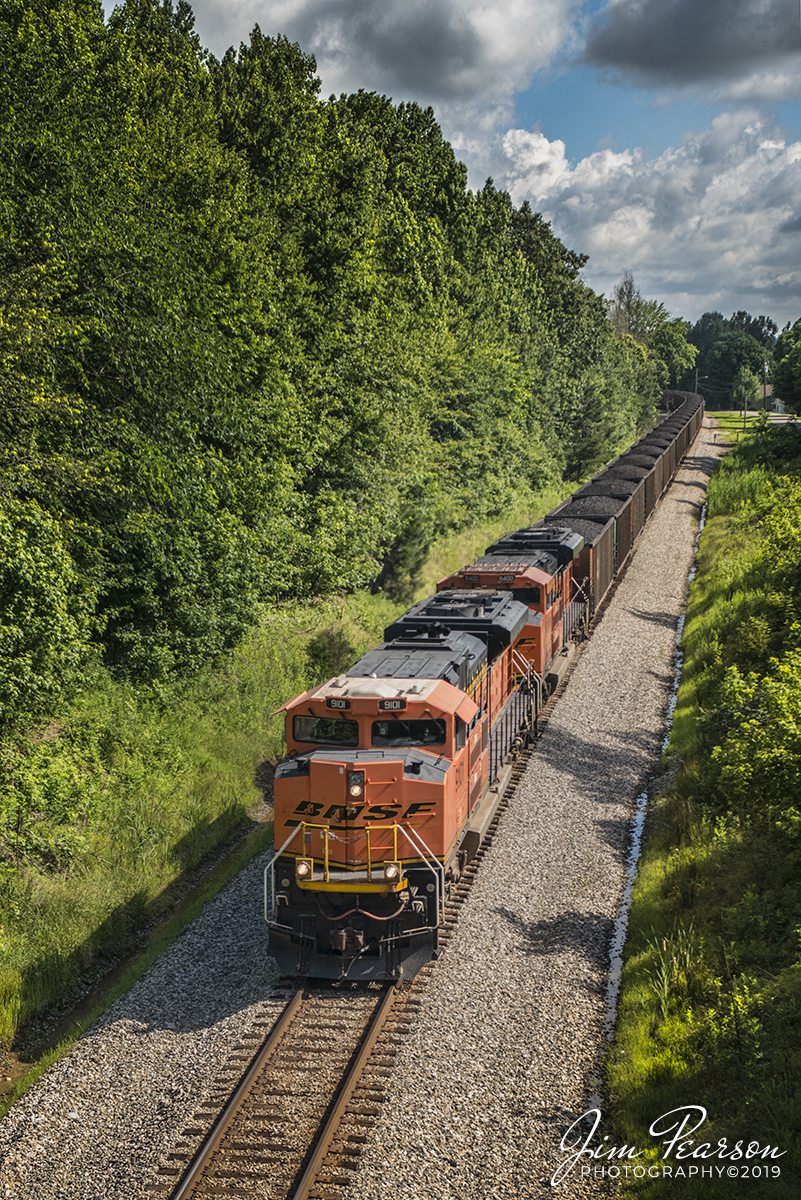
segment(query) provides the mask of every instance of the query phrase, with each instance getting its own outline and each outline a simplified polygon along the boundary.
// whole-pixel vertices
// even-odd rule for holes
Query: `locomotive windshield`
[[[372,747],[384,747],[444,745],[446,740],[446,724],[443,719],[428,719],[376,721],[372,725]]]
[[[345,718],[314,715],[310,716],[293,716],[293,736],[296,741],[352,747],[358,746],[359,738],[359,727],[356,721]]]
[[[540,606],[541,602],[541,592],[539,587],[532,587],[528,588],[522,587],[513,589],[514,599],[526,604],[530,607]]]

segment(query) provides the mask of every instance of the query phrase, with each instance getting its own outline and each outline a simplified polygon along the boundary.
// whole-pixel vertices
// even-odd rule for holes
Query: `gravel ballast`
[[[230,1050],[257,1020],[278,1018],[286,999],[270,997],[279,973],[269,954],[261,900],[261,879],[265,855],[253,860],[205,909],[124,998],[114,1003],[100,1021],[13,1107],[0,1126],[0,1197],[24,1200],[130,1200],[144,1195],[155,1171],[194,1114]]]
[[[549,1191],[562,1133],[586,1108],[598,1085],[610,937],[622,890],[633,804],[658,759],[672,671],[676,621],[683,609],[695,529],[692,519],[719,449],[705,427],[667,498],[649,520],[629,569],[553,714],[460,917],[459,927],[425,994],[423,1016],[400,1053],[390,1093],[348,1196],[355,1200],[381,1197],[516,1200]],[[245,868],[145,975],[13,1109],[0,1125],[0,1197],[19,1200],[136,1200],[202,1103],[228,1051],[258,1021],[277,1018],[285,999],[274,991],[278,973],[268,954],[261,904],[262,855]],[[560,1188],[563,1195],[591,1195],[593,1188],[572,1175]]]

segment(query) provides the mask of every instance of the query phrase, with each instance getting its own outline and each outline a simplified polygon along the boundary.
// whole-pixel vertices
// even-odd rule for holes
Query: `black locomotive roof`
[[[387,641],[380,646],[367,652],[347,673],[348,677],[364,677],[437,680],[443,679],[465,692],[487,661],[487,647],[484,641],[470,633],[459,631],[439,631],[431,627],[423,629],[413,629],[410,636]]]
[[[441,592],[416,604],[384,630],[387,641],[415,637],[417,630],[427,629],[441,636],[450,630],[469,632],[486,643],[490,659],[494,659],[503,648],[513,643],[530,617],[528,606],[514,599],[512,592],[483,590],[451,589]]]
[[[582,537],[571,527],[564,523],[546,527],[539,525],[525,528],[506,535],[487,548],[486,554],[511,553],[548,552],[555,555],[559,566],[564,566],[578,556],[583,547]]]
[[[502,573],[505,568],[516,569],[523,567],[534,567],[550,575],[555,574],[558,568],[557,557],[553,554],[540,551],[521,551],[517,546],[509,550],[500,550],[494,553],[485,554],[475,561],[477,566]]]

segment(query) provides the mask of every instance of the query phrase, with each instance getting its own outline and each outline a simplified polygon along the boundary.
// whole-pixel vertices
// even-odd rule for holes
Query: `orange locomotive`
[[[529,673],[516,648],[530,612],[508,592],[460,590],[442,593],[412,608],[386,631],[387,641],[344,673],[285,705],[289,757],[276,768],[274,798],[277,854],[265,872],[265,914],[270,927],[270,949],[285,972],[354,979],[394,979],[411,976],[436,953],[447,891],[476,852],[497,805],[497,795],[488,791],[511,747],[531,722],[532,702]]]
[[[529,662],[540,677],[546,677],[557,655],[563,650],[576,624],[586,612],[586,599],[574,574],[574,566],[583,548],[584,539],[567,528],[552,527],[540,528],[533,527],[509,534],[488,548],[484,556],[439,581],[438,590],[467,586],[492,589],[503,588],[512,590],[514,597],[530,607],[530,620],[518,644],[519,653]]]

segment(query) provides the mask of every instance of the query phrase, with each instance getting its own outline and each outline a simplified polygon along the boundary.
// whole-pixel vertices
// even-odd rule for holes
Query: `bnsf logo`
[[[325,802],[301,801],[294,810],[293,817],[284,822],[286,828],[299,825],[302,819],[318,819],[328,821],[354,821],[358,819],[388,821],[432,814],[436,809],[436,801],[413,802],[402,812],[403,805],[396,802],[380,805],[368,806],[364,805],[352,806],[334,804],[326,806]]]

